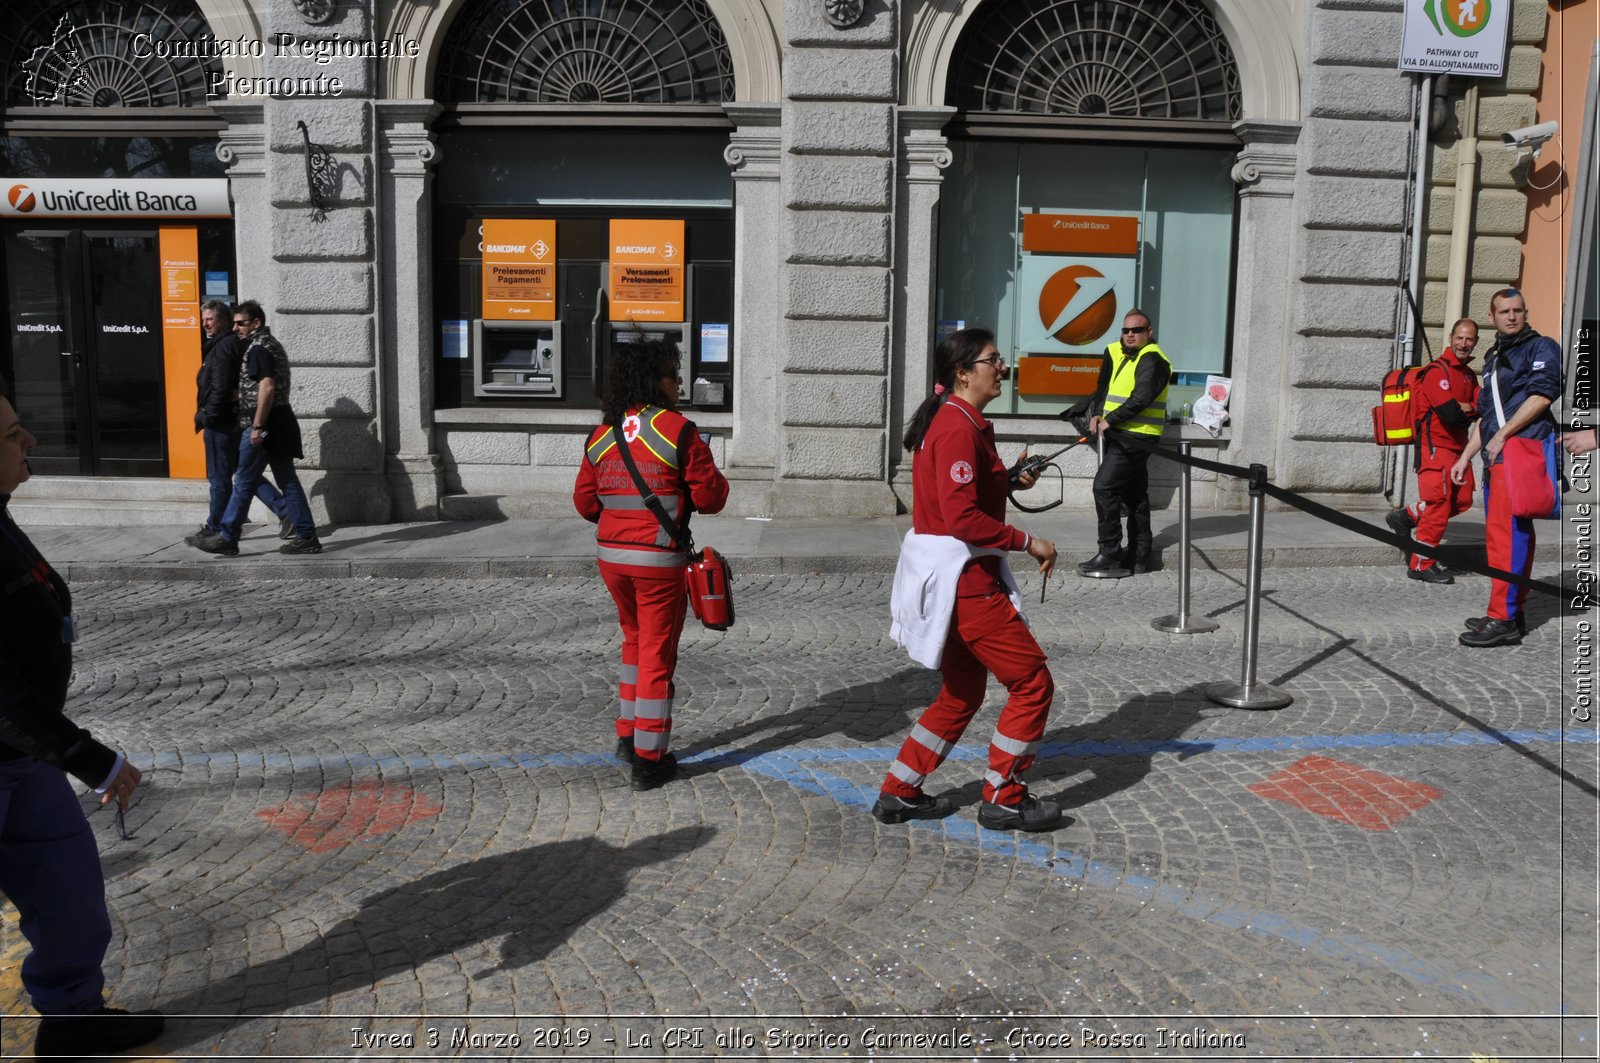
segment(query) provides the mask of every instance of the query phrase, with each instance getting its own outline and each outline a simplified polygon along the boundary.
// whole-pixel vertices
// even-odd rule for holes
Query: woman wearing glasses
[[[0,894],[17,907],[21,932],[32,948],[21,964],[21,981],[41,1017],[35,1037],[35,1054],[39,1057],[107,1056],[155,1039],[164,1026],[160,1015],[134,1014],[104,1006],[102,964],[112,933],[97,845],[69,781],[69,773],[124,810],[142,777],[138,768],[64,715],[75,638],[69,588],[12,520],[7,508],[12,492],[31,476],[27,454],[36,443],[5,396],[10,386],[0,377]]]
[[[934,394],[917,409],[902,442],[913,455],[913,528],[903,542],[893,590],[891,635],[918,662],[941,670],[944,685],[904,743],[883,784],[872,814],[883,823],[942,817],[955,810],[951,798],[925,795],[921,786],[956,745],[981,704],[990,672],[1007,688],[1009,694],[992,736],[977,821],[989,830],[1053,830],[1063,819],[1060,807],[1030,795],[1023,779],[1044,729],[1054,690],[1046,659],[1020,612],[1020,593],[1005,558],[1008,551],[1026,551],[1047,579],[1057,559],[1054,544],[1004,523],[1009,474],[996,449],[993,427],[981,411],[999,395],[1008,370],[987,329],[964,329],[943,340],[936,353]],[[1024,474],[1019,485],[1031,488],[1036,477]]]
[[[574,507],[588,521],[597,523],[597,556],[600,573],[615,602],[623,635],[619,689],[620,712],[615,725],[618,755],[631,765],[631,787],[641,791],[657,788],[676,776],[676,759],[667,749],[672,725],[674,673],[687,604],[687,555],[648,506],[638,484],[641,479],[686,540],[691,512],[718,513],[726,502],[729,486],[694,424],[677,412],[679,356],[675,347],[662,340],[623,345],[605,373],[601,424],[590,433],[574,487]]]

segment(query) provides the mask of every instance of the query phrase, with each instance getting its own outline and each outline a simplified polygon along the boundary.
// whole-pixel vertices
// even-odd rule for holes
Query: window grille
[[[450,30],[443,52],[436,92],[442,101],[457,103],[602,104],[720,103],[735,96],[729,53],[722,31],[703,0],[493,0],[466,9]]]
[[[154,4],[136,0],[71,0],[65,3],[41,3],[35,0],[8,1],[6,18],[0,21],[0,50],[5,72],[5,99],[8,107],[57,106],[84,107],[169,107],[206,105],[211,73],[223,70],[223,62],[214,55],[214,39],[204,17],[193,0],[163,0]]]
[[[948,102],[970,112],[1016,112],[1065,116],[1149,119],[1237,120],[1241,114],[1239,79],[1230,46],[1213,16],[1196,0],[997,0],[982,6],[962,33],[953,59]]]

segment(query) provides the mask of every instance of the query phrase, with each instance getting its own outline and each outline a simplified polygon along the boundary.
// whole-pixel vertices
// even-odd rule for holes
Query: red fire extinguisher
[[[725,558],[710,547],[702,549],[687,570],[688,593],[692,611],[705,627],[724,632],[734,623],[735,615],[731,584],[731,570]]]

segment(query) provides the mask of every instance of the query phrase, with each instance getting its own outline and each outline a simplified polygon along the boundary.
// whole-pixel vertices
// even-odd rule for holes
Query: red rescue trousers
[[[1475,479],[1470,466],[1460,486],[1450,482],[1449,467],[1459,455],[1440,451],[1434,460],[1446,456],[1449,460],[1442,468],[1424,467],[1417,472],[1418,502],[1407,509],[1415,523],[1414,539],[1427,546],[1437,547],[1442,540],[1449,520],[1469,510],[1475,488]],[[1426,570],[1435,564],[1435,560],[1413,552],[1410,556],[1409,567],[1414,570]]]
[[[673,566],[646,575],[602,560],[597,562],[603,579],[616,604],[623,637],[618,688],[620,707],[615,727],[618,738],[632,738],[636,757],[657,761],[667,750],[672,724],[673,682],[679,643],[687,608],[685,569]]]
[[[1484,490],[1486,514],[1485,532],[1487,561],[1489,566],[1526,577],[1531,574],[1536,543],[1535,524],[1533,519],[1512,517],[1507,491],[1496,491],[1497,480],[1504,466],[1496,464],[1487,470]],[[1503,580],[1492,579],[1487,615],[1491,618],[1505,620],[1515,619],[1521,610],[1529,589]]]
[[[991,672],[1009,693],[992,736],[982,795],[984,800],[1014,807],[1028,792],[1021,777],[1033,761],[1053,698],[1053,681],[1045,655],[1005,593],[994,593],[986,597],[958,597],[941,661],[943,685],[938,697],[924,712],[903,745],[883,785],[882,792],[909,799],[920,795],[922,783],[944,760],[962,736],[983,701],[988,676]]]

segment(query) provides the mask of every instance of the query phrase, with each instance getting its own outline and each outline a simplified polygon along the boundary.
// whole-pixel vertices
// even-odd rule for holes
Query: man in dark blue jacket
[[[32,948],[21,964],[21,980],[41,1018],[35,1040],[35,1055],[54,1058],[108,1055],[150,1041],[162,1031],[163,1021],[157,1014],[132,1014],[104,1006],[102,962],[112,934],[97,846],[68,778],[68,773],[125,810],[142,777],[138,767],[65,717],[64,706],[72,669],[73,623],[69,588],[12,520],[7,509],[11,493],[31,475],[26,455],[35,443],[5,396],[9,386],[0,378],[0,893],[18,909],[20,931]]]
[[[1526,303],[1520,291],[1509,288],[1495,293],[1490,302],[1490,315],[1496,330],[1496,340],[1485,359],[1478,408],[1479,419],[1474,425],[1465,450],[1450,469],[1452,482],[1462,483],[1475,453],[1484,452],[1487,560],[1490,566],[1526,577],[1531,573],[1536,542],[1533,519],[1512,516],[1507,492],[1497,478],[1503,472],[1502,455],[1507,440],[1515,436],[1543,441],[1555,435],[1556,423],[1548,410],[1564,388],[1560,345],[1529,327]],[[1522,607],[1528,588],[1493,579],[1487,616],[1468,619],[1458,642],[1474,648],[1519,643],[1526,631]]]

